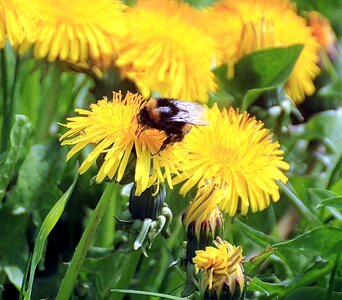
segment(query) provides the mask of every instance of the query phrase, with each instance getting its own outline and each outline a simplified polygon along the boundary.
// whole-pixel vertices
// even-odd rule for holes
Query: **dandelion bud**
[[[130,195],[129,200],[129,209],[134,219],[139,219],[144,220],[142,219],[148,218],[154,220],[161,214],[166,195],[165,185],[160,185],[158,191],[156,186],[149,187],[139,196],[135,196],[136,185],[133,185]]]
[[[199,189],[195,198],[190,204],[183,216],[183,223],[186,229],[187,235],[187,250],[186,261],[191,262],[195,254],[195,250],[202,249],[209,245],[212,245],[214,239],[220,232],[223,222],[223,216],[217,205],[217,203],[221,201],[224,196],[224,191],[217,189],[217,187],[209,184],[205,184]]]

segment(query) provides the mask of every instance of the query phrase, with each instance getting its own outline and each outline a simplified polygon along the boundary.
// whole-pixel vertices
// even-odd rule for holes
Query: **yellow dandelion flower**
[[[69,129],[60,139],[63,145],[74,145],[67,155],[67,160],[88,145],[93,145],[94,149],[92,151],[83,162],[79,170],[81,174],[87,171],[96,161],[102,154],[104,157],[104,161],[96,177],[96,182],[102,182],[105,178],[114,179],[119,183],[125,174],[131,160],[136,160],[134,171],[135,172],[134,179],[137,185],[135,194],[139,195],[148,187],[155,183],[164,182],[165,178],[172,189],[171,174],[177,172],[175,160],[171,151],[172,147],[167,147],[164,151],[159,151],[166,137],[165,132],[154,129],[139,130],[141,127],[138,121],[138,114],[141,108],[145,105],[146,101],[142,96],[128,92],[125,97],[120,93],[113,93],[113,97],[112,102],[105,98],[90,106],[90,111],[82,109],[75,109],[79,116],[68,118],[68,122],[65,126]]]
[[[279,200],[279,188],[274,180],[279,180],[285,183],[288,178],[281,172],[289,169],[289,165],[283,161],[283,151],[279,149],[279,142],[271,142],[271,132],[263,127],[263,123],[252,118],[245,112],[241,114],[237,112],[232,108],[221,112],[215,104],[208,112],[208,120],[211,126],[194,127],[187,135],[181,145],[176,145],[175,154],[182,163],[182,167],[185,172],[175,178],[174,183],[178,183],[186,180],[180,191],[181,194],[185,194],[197,184],[202,185],[207,181],[226,191],[224,198],[218,204],[220,209],[232,216],[239,210],[242,214],[247,214],[249,207],[254,212],[262,210],[270,205],[271,200],[275,201]]]
[[[36,28],[35,23],[32,17],[35,13],[34,9],[31,6],[29,1],[13,0],[0,0],[0,48],[3,48],[7,39],[13,47],[16,47],[23,42],[24,38],[32,42],[35,38],[36,34]]]
[[[315,11],[312,11],[307,14],[308,25],[312,28],[312,34],[318,42],[321,48],[326,50],[332,58],[337,55],[337,45],[336,47],[337,39],[335,33],[330,24],[329,20],[324,17],[319,13]]]
[[[34,43],[34,55],[38,58],[46,58],[50,61],[59,60],[76,63],[84,61],[89,58],[97,59],[104,55],[111,55],[115,57],[117,55],[118,41],[125,31],[125,24],[123,11],[125,7],[121,1],[115,0],[100,0],[96,1],[86,0],[34,0],[33,2],[37,9],[39,16],[37,21],[38,33],[37,38]],[[27,47],[27,43],[22,48]]]
[[[183,223],[187,231],[190,225],[194,225],[195,234],[198,240],[200,239],[200,235],[203,230],[206,236],[214,234],[216,231],[216,229],[222,225],[222,214],[218,208],[218,204],[225,198],[226,191],[219,189],[215,186],[209,184],[205,184],[198,190],[195,198],[190,204],[183,216]]]
[[[120,56],[117,61],[123,75],[135,82],[144,96],[149,96],[152,91],[157,91],[166,97],[206,102],[208,98],[208,92],[216,89],[214,75],[211,71],[214,49],[214,41],[194,25],[198,18],[198,12],[187,4],[172,0],[148,0],[144,1],[137,1],[136,5],[127,12],[128,24],[128,33],[120,48]]]
[[[218,50],[224,58],[223,62],[226,62],[231,67],[244,55],[256,50],[272,47],[284,46],[284,47],[296,44],[303,44],[304,48],[298,59],[287,83],[285,87],[287,92],[296,103],[302,102],[305,96],[313,94],[315,90],[313,81],[319,72],[317,51],[318,44],[311,34],[311,30],[306,24],[305,20],[297,14],[295,6],[286,0],[243,0],[239,1],[229,0],[224,0],[219,2],[211,8],[204,12],[203,17],[203,23],[218,42]]]
[[[215,247],[208,246],[203,250],[196,251],[196,255],[193,260],[197,274],[200,270],[204,270],[204,276],[202,280],[202,286],[210,292],[216,292],[219,297],[224,287],[228,288],[231,295],[234,295],[235,291],[242,293],[244,284],[243,269],[241,264],[242,258],[242,249],[239,245],[237,248],[226,241],[222,241],[219,237],[214,242]]]

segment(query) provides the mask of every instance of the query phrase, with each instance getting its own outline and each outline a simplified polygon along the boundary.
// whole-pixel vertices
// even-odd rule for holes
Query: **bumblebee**
[[[166,98],[151,98],[139,112],[138,117],[139,122],[143,128],[153,128],[165,132],[167,137],[164,141],[159,151],[163,150],[170,144],[182,141],[184,137],[190,130],[193,124],[203,126],[210,124],[204,119],[205,108],[200,104],[193,102],[189,102]]]

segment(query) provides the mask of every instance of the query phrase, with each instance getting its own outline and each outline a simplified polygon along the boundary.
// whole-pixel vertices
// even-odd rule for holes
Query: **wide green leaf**
[[[1,222],[0,231],[0,268],[3,268],[7,276],[17,289],[20,289],[23,280],[27,262],[29,255],[26,233],[29,218],[28,214],[19,214],[15,215],[11,210],[7,208],[0,209],[0,218]]]
[[[302,287],[298,289],[297,289],[284,298],[286,299],[284,300],[299,300],[297,299],[306,300],[318,300],[327,299],[328,291],[329,290],[318,287]],[[342,299],[342,292],[333,292],[332,296],[329,300],[337,300]]]
[[[16,119],[10,134],[10,149],[8,153],[5,158],[0,165],[0,202],[5,194],[8,185],[14,174],[17,165],[24,156],[31,137],[33,133],[33,126],[29,119],[25,116],[21,115],[17,115]]]
[[[19,171],[17,182],[9,198],[8,203],[12,208],[14,210],[34,211],[34,220],[36,225],[40,225],[44,217],[61,195],[55,186],[61,179],[66,164],[65,159],[65,149],[61,148],[57,141],[53,141],[46,143],[33,145],[30,149]]]
[[[291,270],[296,273],[300,272],[318,257],[331,261],[335,260],[336,253],[342,252],[342,229],[329,226],[320,226],[300,235],[293,239],[288,241],[275,244],[272,246],[277,248],[277,253],[279,253],[283,259],[285,259]]]
[[[322,260],[318,260],[313,262],[312,266],[296,276],[290,279],[279,282],[274,283],[263,281],[260,278],[254,277],[251,283],[247,288],[250,291],[256,291],[260,293],[263,293],[271,298],[282,297],[288,295],[295,290],[299,288],[313,284],[319,281],[326,275],[330,273],[333,267],[333,262],[327,262]],[[274,280],[278,281],[275,277]]]
[[[275,88],[283,83],[288,79],[299,56],[303,48],[303,45],[294,45],[289,47],[281,47],[264,49],[253,52],[242,57],[236,64],[234,78],[225,82],[225,89],[229,91],[236,99],[236,105],[245,111],[264,91]]]

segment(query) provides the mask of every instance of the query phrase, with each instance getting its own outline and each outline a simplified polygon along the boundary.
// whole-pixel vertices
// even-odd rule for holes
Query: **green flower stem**
[[[286,196],[287,196],[298,209],[304,218],[309,223],[312,228],[322,225],[320,221],[309,209],[298,197],[295,193],[295,192],[291,190],[288,186],[279,181],[277,181],[277,183]]]
[[[1,141],[1,152],[5,151],[7,148],[9,139],[10,125],[10,121],[8,107],[8,96],[7,92],[8,84],[8,76],[7,72],[6,55],[6,51],[4,47],[2,50],[1,48],[1,60],[0,64],[1,68],[1,75],[2,97],[2,114],[3,120],[2,124]]]
[[[87,252],[90,246],[94,236],[101,221],[111,202],[113,194],[116,188],[114,183],[107,184],[107,186],[102,196],[90,218],[87,223],[86,227],[83,233],[80,241],[76,249],[72,259],[65,275],[63,279],[59,290],[57,295],[56,300],[68,300],[71,296],[79,273]]]
[[[43,142],[49,135],[49,130],[56,112],[57,107],[60,96],[61,81],[61,77],[62,73],[59,64],[51,64],[49,67],[51,72],[49,77],[50,83],[49,87],[48,94],[42,97],[40,101],[40,111],[39,115],[41,116],[37,121],[36,128],[37,126],[36,141],[39,142]]]
[[[12,125],[13,114],[14,106],[14,102],[16,86],[17,81],[18,77],[20,62],[20,57],[18,53],[16,56],[15,66],[12,84],[11,89],[10,98],[9,111],[8,109],[9,124]]]
[[[114,217],[116,213],[117,201],[112,201],[108,207],[103,217],[98,229],[97,233],[96,240],[94,244],[99,247],[109,248],[113,248],[113,244],[115,236],[115,219]],[[119,195],[119,190],[116,185],[116,189],[113,192],[113,197],[114,199],[118,199]]]

